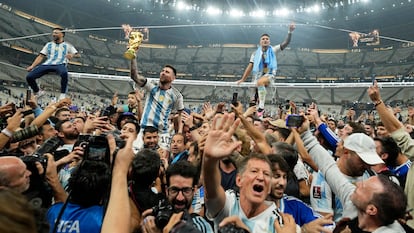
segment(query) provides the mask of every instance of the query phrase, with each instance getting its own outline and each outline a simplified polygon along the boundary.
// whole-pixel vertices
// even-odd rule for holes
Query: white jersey
[[[157,130],[161,133],[168,133],[168,117],[172,111],[179,111],[184,109],[183,98],[182,94],[176,89],[172,87],[167,90],[162,90],[158,85],[156,86],[151,83],[147,80],[143,87],[147,90],[147,95],[141,121],[141,128],[144,128],[148,126],[152,126],[159,129]]]
[[[47,59],[43,64],[44,65],[56,65],[67,64],[68,62],[67,58],[66,57],[67,54],[74,54],[78,53],[74,46],[73,47],[70,43],[64,42],[58,44],[54,42],[48,42],[39,53],[44,55],[48,58]]]
[[[230,189],[226,191],[226,199],[224,208],[214,217],[209,215],[208,208],[206,216],[214,222],[214,228],[217,233],[218,229],[218,225],[225,217],[237,215],[249,229],[251,233],[275,233],[274,224],[275,220],[279,221],[281,218],[279,214],[276,206],[274,202],[264,201],[268,206],[268,208],[260,214],[254,217],[250,218],[247,217],[241,208],[238,194]]]
[[[253,83],[256,83],[258,79],[264,75],[266,75],[272,78],[276,75],[276,70],[263,70],[257,73],[258,74],[253,74]],[[275,46],[272,46],[273,53],[276,54],[277,51],[282,50],[280,44],[279,44]],[[256,51],[251,54],[250,60],[249,62],[253,64],[254,64],[255,59]]]

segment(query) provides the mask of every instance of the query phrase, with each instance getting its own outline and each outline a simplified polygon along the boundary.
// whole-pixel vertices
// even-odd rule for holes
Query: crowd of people
[[[252,106],[245,108],[241,102],[235,102],[229,108],[224,102],[214,105],[205,102],[202,113],[190,112],[184,106],[184,98],[173,85],[177,72],[173,66],[165,65],[160,72],[158,85],[139,75],[137,62],[134,58],[130,63],[131,79],[142,89],[129,92],[126,105],[119,105],[115,94],[109,106],[94,112],[86,112],[72,107],[72,100],[67,97],[65,87],[59,100],[42,109],[38,104],[39,90],[33,85],[34,94],[28,98],[23,108],[16,108],[12,102],[0,107],[0,116],[5,123],[0,135],[0,214],[0,232],[89,232],[126,232],[162,233],[173,232],[275,232],[279,233],[360,232],[412,232],[414,228],[411,212],[414,205],[414,174],[411,165],[414,154],[413,130],[414,124],[414,107],[408,107],[408,119],[404,119],[382,100],[377,81],[366,90],[380,119],[371,116],[357,117],[351,108],[345,119],[334,119],[319,111],[315,102],[305,108],[298,108],[292,100],[288,112],[283,107],[277,116],[266,117],[263,101],[259,99],[254,100]],[[250,68],[254,70],[264,66],[253,68],[261,59],[254,58],[255,54],[274,56],[273,52],[257,51],[252,57]],[[269,37],[265,35],[260,38],[267,47]],[[272,72],[256,71],[268,78]],[[295,27],[290,24],[288,40]],[[63,36],[57,28],[55,34]],[[276,62],[269,69],[276,69]]]

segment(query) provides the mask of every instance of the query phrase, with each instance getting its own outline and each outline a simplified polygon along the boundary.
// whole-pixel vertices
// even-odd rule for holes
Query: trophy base
[[[127,60],[132,60],[136,58],[136,55],[134,51],[130,50],[126,51],[124,54],[124,58],[129,59]]]

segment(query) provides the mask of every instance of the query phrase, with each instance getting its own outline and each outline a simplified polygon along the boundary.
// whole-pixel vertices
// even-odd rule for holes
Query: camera
[[[291,127],[296,127],[296,128],[301,126],[302,125],[304,121],[304,117],[300,115],[291,114],[290,116],[289,114],[286,120],[286,126]]]
[[[160,229],[162,229],[166,226],[169,221],[170,218],[174,212],[173,206],[165,199],[161,199],[163,200],[160,200],[157,206],[155,206],[152,208],[153,214],[155,217],[155,222],[156,226]]]
[[[57,137],[53,137],[46,140],[31,156],[25,156],[21,157],[22,161],[26,163],[27,167],[30,164],[34,164],[35,162],[39,162],[43,167],[46,171],[47,165],[47,161],[48,161],[46,156],[43,156],[47,153],[54,153],[57,148],[63,144],[61,140]],[[57,160],[66,155],[68,154],[60,152],[59,154],[58,152],[60,158],[56,158],[55,154],[54,157],[55,155],[55,160]]]
[[[21,130],[15,131],[12,136],[11,141],[12,143],[17,142],[33,137],[39,133],[39,128],[35,125],[31,125]]]
[[[105,163],[110,164],[110,154],[108,142],[106,136],[102,135],[97,136],[93,135],[80,135],[77,142],[76,142],[74,146],[79,146],[83,148],[84,150],[84,159],[89,160],[105,162]]]

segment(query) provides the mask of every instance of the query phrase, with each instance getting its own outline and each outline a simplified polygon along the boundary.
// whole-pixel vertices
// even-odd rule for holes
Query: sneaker
[[[66,94],[65,93],[61,93],[58,100],[60,101],[61,100],[65,98],[66,98]]]
[[[36,99],[39,99],[47,93],[43,90],[39,90],[36,94],[35,92],[35,96],[38,98]]]

